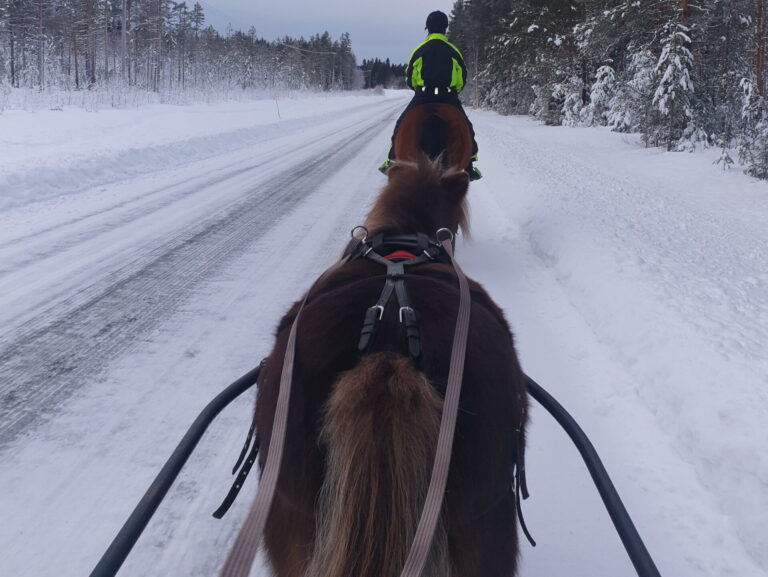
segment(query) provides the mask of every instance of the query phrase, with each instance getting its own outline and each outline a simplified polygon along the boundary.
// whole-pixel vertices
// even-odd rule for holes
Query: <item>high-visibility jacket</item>
[[[466,68],[463,57],[459,49],[447,40],[445,35],[437,33],[432,33],[420,44],[413,50],[406,70],[405,79],[408,86],[415,90],[425,87],[429,89],[434,88],[442,89],[447,88],[460,92],[464,86],[466,78]]]

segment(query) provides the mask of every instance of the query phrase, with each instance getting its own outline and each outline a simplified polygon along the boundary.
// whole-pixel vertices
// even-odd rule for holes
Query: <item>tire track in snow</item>
[[[128,214],[121,214],[101,227],[88,230],[88,237],[80,235],[67,239],[71,245],[97,235],[108,226],[120,225],[142,216],[155,208],[161,208],[189,193],[192,186],[196,189],[208,188],[224,180],[264,168],[283,159],[287,153],[294,153],[314,147],[319,143],[337,136],[350,129],[359,127],[365,121],[356,121],[334,130],[322,132],[319,136],[313,136],[302,145],[295,147],[294,135],[307,129],[299,124],[290,132],[283,131],[277,136],[270,137],[243,148],[270,146],[268,150],[256,155],[248,166],[243,167],[242,160],[231,162],[220,168],[216,176],[202,179],[199,174],[174,182],[171,186],[155,187],[144,193],[105,207],[32,232],[27,232],[9,239],[0,241],[0,250],[20,245],[28,246],[31,241],[48,247],[51,243],[48,235],[68,229],[78,223],[120,211],[125,208],[129,209]],[[174,196],[161,198],[152,206],[141,205],[141,202],[166,193],[170,189],[180,189]],[[55,248],[43,253],[36,253],[33,258],[42,258],[66,245],[58,244]],[[338,126],[340,120],[337,116],[334,120],[324,122],[321,126]],[[346,113],[350,116],[359,115],[360,111],[355,107]],[[18,262],[17,266],[22,266],[33,259],[30,257],[25,261]],[[390,103],[386,112],[390,114],[393,108]],[[217,155],[231,155],[232,151]]]
[[[59,404],[76,390],[86,378],[93,379],[106,362],[121,354],[172,310],[178,301],[202,279],[214,275],[223,264],[255,242],[277,221],[301,203],[339,168],[353,158],[371,135],[388,127],[390,120],[388,113],[359,130],[349,139],[315,156],[298,168],[293,166],[265,182],[259,192],[234,204],[227,210],[194,227],[184,235],[156,251],[151,262],[137,270],[115,272],[98,294],[57,320],[17,339],[0,352],[0,445],[4,445],[29,428],[42,422],[55,413]]]

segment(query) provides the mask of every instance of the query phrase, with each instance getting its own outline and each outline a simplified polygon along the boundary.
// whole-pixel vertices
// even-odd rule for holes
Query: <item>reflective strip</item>
[[[412,74],[411,75],[411,83],[412,87],[424,86],[424,82],[422,76],[422,72],[423,60],[421,57],[414,61]]]
[[[451,88],[454,88],[458,93],[463,89],[464,83],[463,75],[461,66],[458,61],[454,58],[452,58],[453,67],[452,72]]]

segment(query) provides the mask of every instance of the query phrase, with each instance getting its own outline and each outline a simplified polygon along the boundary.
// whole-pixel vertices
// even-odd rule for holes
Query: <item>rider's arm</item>
[[[462,73],[462,88],[465,84],[466,86],[467,78],[467,70],[465,62],[461,54],[459,52],[459,56],[458,61],[461,67]]]
[[[423,51],[423,47],[424,43],[421,43],[417,48],[413,50],[406,69],[405,76],[405,80],[408,87],[412,89],[415,89],[413,85],[413,79],[414,65],[415,61],[421,57]]]

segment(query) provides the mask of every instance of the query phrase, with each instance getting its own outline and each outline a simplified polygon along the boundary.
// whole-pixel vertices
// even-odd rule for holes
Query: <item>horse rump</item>
[[[436,114],[432,114],[424,119],[422,123],[419,146],[422,151],[432,160],[442,156],[442,162],[447,163],[448,159],[444,154],[447,148],[447,129],[445,121]]]
[[[402,571],[416,530],[428,487],[440,424],[442,400],[424,374],[415,368],[411,359],[390,351],[364,356],[355,368],[342,374],[336,382],[327,403],[320,438],[327,455],[324,479],[317,507],[317,529],[315,545],[307,575],[327,577],[397,577]],[[435,577],[449,575],[447,539],[444,527],[440,526],[433,541],[431,555],[423,576]]]
[[[464,112],[449,103],[428,103],[414,107],[404,114],[394,138],[394,156],[396,161],[417,162],[423,153],[432,159],[441,157],[443,167],[464,169],[469,165],[473,152],[472,134]]]

